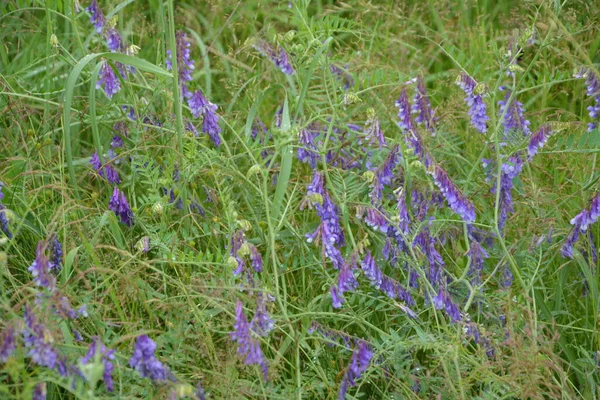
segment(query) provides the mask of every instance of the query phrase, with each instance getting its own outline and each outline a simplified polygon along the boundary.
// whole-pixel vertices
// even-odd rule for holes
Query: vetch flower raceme
[[[537,132],[532,135],[529,142],[528,147],[528,159],[531,160],[545,144],[550,136],[551,136],[552,132],[551,126],[547,124],[540,126]]]
[[[475,221],[476,216],[474,206],[458,189],[451,181],[446,172],[439,166],[436,165],[430,169],[430,173],[439,189],[446,199],[450,208],[462,218],[466,222],[470,224]]]
[[[417,88],[413,100],[413,104],[411,108],[412,113],[416,113],[415,123],[423,124],[427,130],[433,134],[435,134],[435,123],[436,119],[434,115],[434,112],[431,108],[429,97],[427,94],[424,78],[420,74],[417,79]]]
[[[250,323],[250,329],[255,333],[260,336],[266,337],[274,328],[274,322],[269,315],[267,311],[267,302],[274,300],[274,297],[268,295],[261,291],[257,293],[256,300],[256,310],[253,318]]]
[[[347,389],[351,386],[355,386],[356,382],[367,369],[373,356],[373,353],[370,347],[364,340],[360,340],[357,344],[352,354],[352,358],[340,385],[338,396],[338,400],[345,400]]]
[[[483,96],[486,91],[485,85],[478,83],[471,77],[467,74],[463,72],[456,78],[456,84],[464,91],[467,96],[464,100],[470,108],[468,113],[471,118],[471,124],[481,133],[487,133],[487,122],[489,118],[486,114],[486,106],[483,100]]]
[[[398,282],[383,273],[376,263],[374,258],[368,250],[360,265],[363,272],[374,288],[380,290],[388,297],[392,299],[399,299],[403,301],[408,305],[411,306],[415,304],[414,300],[408,291]],[[412,311],[408,315],[414,314]]]
[[[230,338],[238,344],[238,354],[244,356],[244,363],[247,365],[259,365],[263,373],[264,379],[268,380],[268,365],[260,348],[259,342],[251,336],[250,324],[243,312],[243,306],[240,300],[237,300],[236,305],[236,315],[234,327],[234,331],[230,333]]]
[[[398,108],[398,119],[399,117],[398,125],[401,129],[404,135],[404,139],[408,147],[412,149],[417,157],[422,158],[425,156],[424,147],[421,139],[412,120],[411,113],[411,106],[408,99],[408,95],[405,87],[404,87],[398,100],[396,100],[395,104]]]
[[[122,223],[128,226],[132,226],[134,222],[134,218],[133,213],[126,198],[124,193],[122,192],[115,186],[113,190],[113,193],[110,199],[108,208],[115,213]]]
[[[133,354],[129,361],[129,365],[137,371],[141,377],[146,377],[156,381],[165,381],[168,379],[172,379],[172,375],[164,365],[158,360],[154,356],[156,349],[156,343],[150,339],[147,335],[141,335],[136,340]]]
[[[28,269],[31,273],[34,279],[35,286],[43,287],[52,293],[56,288],[56,277],[50,272],[51,264],[45,254],[46,244],[44,241],[39,241],[36,250],[36,259]]]
[[[187,86],[187,82],[191,82],[192,78],[191,74],[195,67],[193,62],[190,57],[191,52],[190,47],[191,45],[184,31],[176,31],[176,48],[177,58],[178,78],[182,96],[189,97],[191,94]],[[171,70],[173,66],[172,63],[172,53],[170,49],[166,51],[167,55],[166,64],[167,70]]]
[[[366,139],[371,145],[376,144],[380,149],[383,147],[387,147],[387,143],[384,136],[380,126],[379,120],[376,115],[374,109],[368,109],[368,118],[365,125]]]
[[[59,240],[57,235],[55,234],[52,239],[50,243],[51,249],[51,256],[50,261],[51,265],[50,268],[58,272],[62,267],[63,251],[61,242]]]
[[[330,290],[334,308],[340,308],[344,301],[344,293],[350,291],[354,290],[358,287],[358,283],[354,275],[354,272],[357,268],[356,256],[352,255],[349,261],[344,262],[340,268],[336,284],[332,285]]]
[[[454,323],[461,320],[461,316],[460,311],[458,307],[452,300],[449,294],[445,288],[440,287],[436,296],[433,300],[434,307],[439,310],[443,309],[450,318],[452,323]]]
[[[0,362],[6,363],[13,353],[16,347],[15,340],[15,330],[13,325],[8,325],[4,330],[0,336]]]
[[[264,56],[270,59],[277,68],[286,75],[290,75],[294,73],[293,68],[289,62],[289,59],[287,54],[282,47],[278,52],[269,44],[263,40],[259,40],[252,46]]]
[[[481,275],[483,268],[484,259],[488,258],[488,255],[484,248],[476,240],[472,240],[470,244],[470,248],[468,252],[469,259],[470,261],[469,274],[471,277],[473,284],[477,286],[481,284]]]
[[[114,366],[112,362],[115,358],[115,350],[111,350],[106,348],[99,337],[94,337],[86,355],[79,360],[83,366],[95,361],[97,356],[103,367],[103,379],[107,389],[111,393],[114,389],[112,374]]]
[[[106,60],[100,68],[99,79],[96,84],[96,89],[102,88],[107,98],[112,99],[113,96],[121,90],[120,83],[113,69]]]
[[[587,107],[590,117],[597,120],[600,116],[600,78],[590,69],[586,67],[581,67],[575,72],[574,77],[577,78],[582,78],[586,79],[585,83],[587,88],[586,95],[594,99],[594,104]],[[592,131],[598,126],[597,122],[593,122],[588,124],[588,132]]]
[[[563,257],[573,258],[573,246],[578,240],[581,234],[585,233],[590,225],[596,222],[600,217],[600,191],[592,199],[589,207],[584,209],[571,220],[570,222],[573,228],[561,250]]]
[[[509,138],[511,133],[521,133],[525,136],[531,135],[531,131],[529,127],[530,123],[524,116],[523,104],[516,100],[516,96],[511,98],[512,91],[504,87],[500,87],[501,91],[507,90],[506,91],[505,99],[498,102],[499,108],[499,117],[502,117],[505,138]]]
[[[5,234],[8,239],[12,239],[13,235],[10,229],[8,215],[6,207],[1,202],[3,200],[4,196],[2,189],[4,185],[1,181],[0,183],[0,230]]]
[[[38,321],[35,315],[28,306],[26,306],[24,316],[25,326],[23,330],[23,338],[25,345],[28,350],[28,355],[35,364],[53,369],[57,366],[58,353],[57,352],[53,345],[53,336],[49,331],[42,323]]]
[[[105,19],[103,14],[99,7],[97,0],[92,0],[90,4],[86,9],[87,12],[91,13],[90,21],[96,29],[97,33],[102,33],[105,23]]]
[[[221,136],[220,138],[221,129],[219,125],[219,116],[216,114],[217,106],[206,99],[200,90],[196,90],[188,99],[188,104],[194,117],[199,118],[202,114],[203,120],[202,131],[209,136],[215,145],[215,146],[219,146],[221,142]]]
[[[397,145],[392,148],[383,162],[374,172],[374,178],[370,186],[371,190],[369,196],[373,205],[380,205],[383,198],[383,191],[385,186],[390,186],[394,178],[394,171],[396,167],[402,159],[402,155],[399,146]]]
[[[299,145],[297,151],[297,157],[299,161],[309,164],[313,169],[316,168],[317,163],[321,158],[319,151],[317,147],[316,140],[320,133],[313,125],[299,131],[298,135]]]

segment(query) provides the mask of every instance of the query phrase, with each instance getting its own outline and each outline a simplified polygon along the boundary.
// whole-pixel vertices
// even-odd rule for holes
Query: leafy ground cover
[[[599,133],[600,99],[600,9],[588,2],[300,1],[95,1],[12,1],[0,3],[0,364],[0,397],[9,398],[381,399],[428,398],[466,399],[597,398],[600,361],[598,262],[600,204]]]

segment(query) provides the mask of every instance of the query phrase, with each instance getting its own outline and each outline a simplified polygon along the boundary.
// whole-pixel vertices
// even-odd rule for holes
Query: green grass
[[[588,2],[316,1],[100,2],[107,21],[114,17],[126,44],[140,46],[137,54],[110,53],[84,11],[76,13],[74,1],[12,1],[0,3],[0,180],[13,238],[0,233],[0,328],[22,330],[25,306],[32,307],[47,327],[46,337],[76,367],[95,336],[115,352],[114,393],[79,377],[65,377],[32,361],[19,333],[15,351],[0,371],[0,398],[30,398],[37,383],[46,383],[48,398],[166,398],[170,395],[193,398],[193,387],[200,381],[211,399],[336,399],[352,357],[352,349],[309,328],[314,324],[367,341],[375,356],[345,398],[367,399],[442,398],[447,399],[598,398],[599,315],[597,266],[590,255],[600,244],[600,224],[592,224],[576,246],[573,260],[559,253],[573,226],[569,223],[600,190],[600,131],[587,132],[589,98],[583,79],[573,78],[574,69],[584,65],[597,74],[600,63],[600,8]],[[438,121],[435,137],[419,127],[426,149],[476,208],[476,228],[497,235],[483,266],[481,286],[468,277],[470,238],[466,224],[446,205],[429,209],[433,221],[410,225],[407,242],[427,226],[444,261],[452,297],[464,315],[455,323],[431,304],[427,258],[417,246],[408,246],[396,267],[381,257],[387,236],[374,230],[356,215],[358,206],[370,206],[371,173],[365,161],[370,150],[374,168],[384,160],[392,146],[400,145],[403,156],[384,195],[393,197],[393,189],[438,190],[424,165],[405,144],[394,103],[406,86],[412,103],[414,84],[403,84],[422,73]],[[306,194],[315,169],[297,159],[298,133],[318,124],[322,130],[317,167],[337,208],[347,244],[340,249],[345,259],[371,252],[385,273],[408,287],[408,269],[420,271],[419,287],[411,290],[417,319],[408,318],[402,301],[389,299],[357,270],[358,288],[345,293],[343,307],[333,309],[330,288],[339,277],[319,245],[305,240],[320,224],[315,198]],[[513,204],[502,237],[498,228],[500,194],[489,192],[498,175],[487,181],[481,159],[494,159],[496,169],[514,151],[527,151],[528,139],[521,136],[502,147],[504,128],[497,102],[505,98],[499,87],[508,86],[523,105],[533,133],[544,123],[552,123],[554,134],[514,181]],[[175,51],[175,31],[186,32],[195,66],[189,86],[217,105],[223,143],[216,148],[207,135],[194,136],[184,127],[188,120],[203,128],[179,94],[182,85],[165,65],[167,49]],[[58,297],[35,302],[39,292],[28,269],[35,259],[38,241],[51,241],[55,233],[63,245],[64,259],[56,290],[76,307],[87,304],[88,318],[63,318],[48,308]],[[257,337],[269,367],[267,381],[257,365],[245,365],[228,333],[234,331],[236,301],[240,300],[249,319],[255,314],[257,289],[275,297],[266,307],[275,325],[268,337]],[[103,157],[117,168],[136,223],[126,227],[108,207],[113,188],[89,163],[92,153],[107,154],[116,122],[124,122],[129,132],[115,157]],[[144,333],[157,343],[156,357],[176,376],[177,382],[152,382],[128,366],[136,337]],[[487,86],[488,133],[481,135],[470,124],[463,92],[454,82],[462,71]],[[230,238],[239,229],[263,257],[263,271],[248,278],[232,274],[237,264],[229,254]],[[341,141],[337,130],[349,123],[364,126],[373,108],[390,147],[369,149],[352,130]],[[134,66],[135,72],[120,80],[121,90],[110,100],[95,85],[102,62]],[[260,38],[286,49],[296,73],[286,76],[251,46]],[[535,43],[524,48],[514,79],[506,75],[508,41],[535,30]],[[340,154],[352,150],[360,165],[352,170],[332,165],[327,153]],[[346,92],[328,67],[346,66],[355,83]],[[478,345],[464,333],[468,317],[477,327],[489,345]],[[169,190],[186,204],[196,202],[204,209],[204,216],[170,201]],[[270,129],[264,140],[251,137],[257,117]],[[390,221],[399,221],[395,200],[384,199]],[[506,289],[500,283],[506,264],[516,278]],[[130,120],[121,105],[133,106],[139,118]],[[140,239],[149,237],[151,251],[141,252]],[[74,328],[84,337],[75,341]]]

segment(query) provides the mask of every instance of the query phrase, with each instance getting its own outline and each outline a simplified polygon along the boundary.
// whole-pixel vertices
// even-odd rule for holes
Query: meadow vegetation
[[[373,1],[295,0],[201,1],[11,0],[0,2],[0,398],[381,399],[597,399],[600,395],[600,305],[597,249],[600,244],[600,130],[600,7],[588,1]]]

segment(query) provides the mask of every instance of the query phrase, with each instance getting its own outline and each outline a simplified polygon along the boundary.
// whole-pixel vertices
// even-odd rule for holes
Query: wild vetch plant
[[[600,244],[600,130],[600,68],[597,6],[550,2],[456,6],[453,2],[349,2],[334,5],[324,1],[259,2],[110,2],[94,0],[57,3],[35,1],[25,7],[18,1],[0,5],[0,29],[5,39],[0,51],[0,120],[4,134],[0,151],[0,364],[1,398],[190,398],[349,399],[356,398],[594,398],[598,393],[600,360],[597,249]]]

